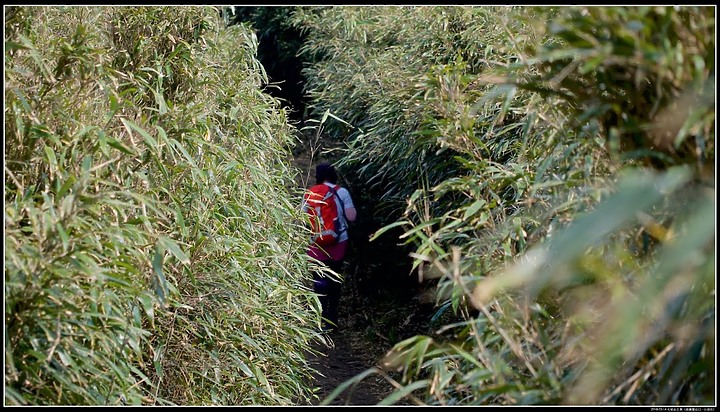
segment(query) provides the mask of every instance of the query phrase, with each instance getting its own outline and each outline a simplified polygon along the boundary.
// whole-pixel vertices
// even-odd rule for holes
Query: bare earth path
[[[361,373],[374,366],[382,355],[382,353],[377,353],[376,349],[367,342],[359,331],[346,328],[330,334],[333,347],[328,348],[323,345],[316,345],[316,349],[323,352],[325,356],[311,356],[309,360],[312,366],[317,372],[315,376],[315,386],[319,387],[317,394],[319,399],[312,404],[317,405],[343,383]],[[391,385],[377,374],[371,374],[355,385],[349,387],[333,400],[329,405],[376,405],[393,391]]]
[[[331,342],[328,347],[320,343],[315,345],[315,349],[325,356],[310,355],[308,359],[312,367],[316,370],[314,386],[318,387],[317,398],[312,405],[318,405],[340,385],[379,363],[385,352],[390,349],[390,345],[379,343],[377,337],[368,337],[361,321],[364,316],[348,306],[348,290],[344,288],[339,314],[340,318],[341,328],[329,335]],[[377,374],[371,374],[357,384],[348,388],[332,401],[329,405],[376,405],[392,392],[393,386]],[[309,142],[312,137],[307,137],[304,143],[295,154],[294,163],[303,172],[298,181],[300,187],[307,184],[306,178],[312,179],[315,165],[321,156],[320,150],[313,151]],[[322,160],[331,160],[324,157]]]
[[[388,310],[395,311],[397,307],[377,308],[367,302],[357,299],[359,294],[353,277],[360,274],[343,273],[346,277],[340,299],[339,316],[340,329],[329,334],[331,342],[328,347],[319,342],[313,348],[324,355],[315,356],[309,353],[308,360],[312,368],[316,370],[313,386],[318,388],[316,394],[318,399],[313,400],[312,405],[318,405],[340,385],[373,367],[379,366],[384,356],[392,347],[391,341],[383,336],[377,331],[378,309],[386,315]],[[298,188],[308,187],[314,178],[314,166],[321,161],[335,161],[333,150],[339,148],[342,144],[335,142],[326,142],[308,133],[300,145],[294,151],[294,164],[301,172],[297,179]],[[393,392],[394,388],[388,380],[376,373],[372,373],[357,383],[347,388],[329,403],[329,405],[376,405]],[[393,405],[413,405],[408,400],[403,399]],[[357,260],[364,256],[355,256]],[[408,304],[402,306],[407,309]]]

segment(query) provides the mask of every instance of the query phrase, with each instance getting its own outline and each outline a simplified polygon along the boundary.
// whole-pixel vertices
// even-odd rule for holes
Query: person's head
[[[316,168],[315,175],[317,184],[321,184],[327,181],[331,183],[336,184],[337,176],[335,168],[329,163],[324,162],[317,165]]]

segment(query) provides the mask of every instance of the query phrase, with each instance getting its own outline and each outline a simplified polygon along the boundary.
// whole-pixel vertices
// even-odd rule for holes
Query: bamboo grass
[[[306,60],[307,92],[316,113],[331,112],[351,125],[325,128],[331,137],[348,143],[339,165],[355,189],[380,204],[373,241],[403,231],[394,241],[408,244],[419,278],[436,291],[438,318],[447,323],[431,336],[419,336],[397,343],[387,360],[387,369],[402,374],[402,386],[387,402],[392,403],[409,394],[429,405],[545,405],[549,404],[714,405],[714,216],[714,68],[715,28],[712,7],[528,7],[392,6],[382,7],[297,8],[293,18],[308,38],[299,55]]]
[[[299,197],[292,186],[297,172],[288,163],[295,133],[278,101],[260,90],[267,80],[256,55],[257,39],[247,28],[226,26],[217,7],[159,7],[52,6],[6,8],[5,101],[5,367],[6,405],[286,405],[309,400],[313,393],[306,383],[311,373],[303,357],[313,341],[323,339],[317,334],[319,302],[307,285],[308,264],[304,255],[305,231],[299,224]]]

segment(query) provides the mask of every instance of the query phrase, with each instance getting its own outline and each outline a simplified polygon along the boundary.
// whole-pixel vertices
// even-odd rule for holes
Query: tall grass
[[[411,245],[418,276],[436,286],[437,333],[397,342],[384,367],[402,374],[402,387],[384,402],[392,403],[405,396],[432,405],[481,404],[712,404],[714,400],[714,207],[714,9],[703,7],[400,7],[299,9],[294,15],[309,39],[302,51],[311,56],[307,72],[313,107],[335,113],[356,128],[335,130],[336,139],[347,135],[348,149],[340,164],[392,212],[375,240],[403,228],[399,240]]]
[[[303,254],[305,238],[297,205],[300,200],[292,188],[296,171],[287,165],[295,134],[278,102],[261,91],[267,80],[256,57],[257,39],[246,26],[225,27],[216,7],[56,7],[14,7],[6,9],[5,96],[5,398],[6,404],[47,405],[209,405],[288,404],[310,398],[309,373],[303,354],[317,336],[318,301],[306,285],[307,263]]]

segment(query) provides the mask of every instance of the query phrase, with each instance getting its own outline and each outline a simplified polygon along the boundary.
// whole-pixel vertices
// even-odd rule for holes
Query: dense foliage
[[[269,77],[257,58],[259,37],[268,40],[263,53],[283,57],[270,67],[279,78],[291,67],[293,49],[304,62],[309,122],[319,125],[316,136],[347,144],[338,168],[365,213],[355,236],[373,227],[373,241],[408,249],[415,276],[432,291],[436,307],[429,332],[397,342],[381,368],[373,368],[341,385],[330,398],[372,373],[383,375],[398,389],[384,401],[437,405],[517,405],[550,404],[711,405],[715,403],[715,9],[711,7],[398,7],[280,7],[240,9],[209,7],[6,7],[5,13],[5,403],[32,405],[275,405],[306,404],[313,395],[305,355],[318,336],[318,300],[309,288],[295,171],[288,162],[296,133],[280,100],[267,94],[285,79]],[[254,27],[240,21],[243,13],[255,19]],[[386,271],[386,276],[405,277],[407,271]]]
[[[304,37],[297,28],[292,26],[290,16],[293,8],[283,7],[237,6],[228,9],[229,24],[237,24],[248,23],[254,28],[258,38],[258,50],[257,55],[268,75],[269,83],[265,90],[272,95],[281,96],[293,122],[304,118],[304,106],[303,89],[305,80],[302,75],[302,63],[295,55],[304,42]]]
[[[319,302],[307,286],[308,264],[303,253],[306,236],[299,219],[299,195],[292,189],[296,172],[287,160],[296,137],[278,100],[260,91],[268,81],[256,57],[258,39],[245,25],[227,27],[216,7],[9,7],[5,9],[5,403],[9,405],[121,405],[180,404],[189,405],[288,404],[307,401],[312,396],[304,354],[317,335]]]
[[[327,137],[348,142],[340,167],[353,189],[381,204],[376,240],[402,227],[400,240],[410,245],[419,278],[437,287],[437,331],[398,342],[385,367],[402,374],[402,387],[386,403],[408,396],[419,404],[714,404],[715,377],[715,66],[715,24],[713,7],[297,7],[292,18],[307,38],[299,54],[306,61],[307,97],[316,118],[331,113],[341,121],[326,125]]]

